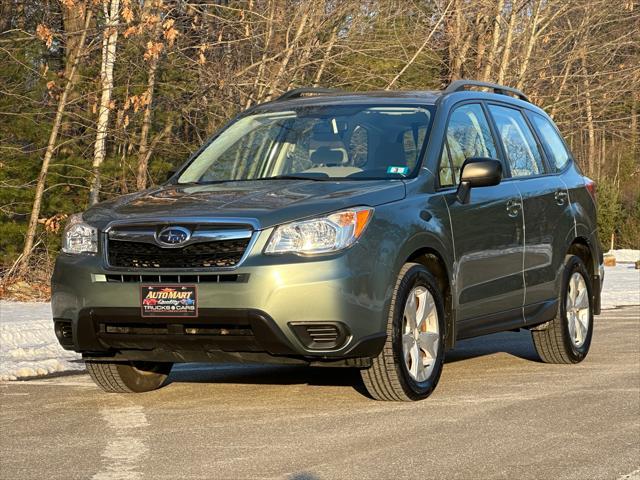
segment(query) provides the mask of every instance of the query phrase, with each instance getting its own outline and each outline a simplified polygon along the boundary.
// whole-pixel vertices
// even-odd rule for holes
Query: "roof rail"
[[[276,99],[276,101],[288,100],[289,99],[299,98],[306,94],[328,94],[337,93],[341,92],[341,90],[325,88],[313,87],[303,87],[301,88],[294,89],[286,92]]]
[[[443,93],[446,94],[465,90],[469,87],[480,87],[492,90],[494,93],[506,95],[511,94],[522,100],[531,103],[528,97],[521,91],[514,88],[488,82],[472,80],[463,80],[456,80],[450,83],[446,88]]]

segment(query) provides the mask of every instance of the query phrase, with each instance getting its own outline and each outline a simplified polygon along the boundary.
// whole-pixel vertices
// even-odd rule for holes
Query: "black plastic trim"
[[[556,316],[558,309],[559,303],[558,299],[554,299],[543,302],[526,306],[524,308],[524,314],[526,326],[535,326],[552,320]]]
[[[524,326],[523,312],[521,307],[510,310],[476,317],[459,321],[457,327],[457,339],[463,339],[475,337],[498,332],[505,331]]]
[[[467,87],[478,87],[491,89],[493,93],[505,95],[509,94],[509,93],[526,102],[531,103],[528,97],[521,91],[515,88],[501,85],[493,83],[474,80],[459,79],[452,82],[447,86],[443,92],[443,95],[467,90]]]
[[[593,305],[593,315],[601,315],[601,300],[602,280],[599,275],[594,275],[592,278],[592,283]]]
[[[326,88],[316,87],[304,87],[295,89],[286,92],[277,98],[275,101],[280,101],[293,99],[298,98],[305,94],[317,94],[315,95],[329,94],[344,93],[342,90]]]
[[[301,351],[293,345],[269,315],[257,309],[232,309],[200,308],[198,318],[165,319],[141,317],[139,308],[123,307],[91,307],[80,310],[77,322],[66,319],[55,319],[72,323],[73,329],[73,345],[64,348],[82,353],[85,358],[107,358],[115,360],[135,360],[189,362],[197,361],[208,362],[230,361],[307,364],[312,361],[336,361],[349,358],[369,358],[377,356],[384,346],[387,335],[383,332],[364,337],[341,353],[329,351]],[[165,325],[153,333],[110,333],[106,328],[109,324],[124,326],[128,324],[138,327],[138,332],[143,331],[145,326]],[[209,334],[211,330],[217,331],[227,325],[229,332],[242,331],[242,335]],[[201,328],[203,324],[208,324],[204,334],[187,334],[185,328]],[[345,362],[343,366],[356,365],[351,362]]]

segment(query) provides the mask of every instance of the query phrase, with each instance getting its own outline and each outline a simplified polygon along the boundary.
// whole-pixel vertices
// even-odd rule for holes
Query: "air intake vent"
[[[310,350],[333,350],[342,347],[346,341],[348,335],[346,327],[341,322],[327,323],[316,323],[314,322],[302,323],[297,322],[289,324],[300,341]]]
[[[128,274],[107,274],[105,277],[107,282],[114,283],[175,283],[179,284],[208,283],[246,283],[249,278],[249,274],[224,274],[214,275],[210,274],[196,275],[178,275]]]

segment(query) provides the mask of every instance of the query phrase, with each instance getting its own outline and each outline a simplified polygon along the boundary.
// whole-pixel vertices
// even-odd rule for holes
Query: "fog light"
[[[54,331],[59,342],[64,346],[69,346],[73,345],[73,335],[72,324],[70,320],[56,320],[54,324]]]

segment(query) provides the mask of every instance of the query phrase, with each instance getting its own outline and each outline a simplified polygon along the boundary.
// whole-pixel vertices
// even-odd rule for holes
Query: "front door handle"
[[[508,216],[513,218],[517,217],[522,209],[522,203],[520,199],[512,199],[507,202],[506,207],[507,212]]]
[[[555,192],[554,197],[555,200],[557,204],[561,206],[564,205],[568,197],[568,193],[563,190],[559,190]]]

